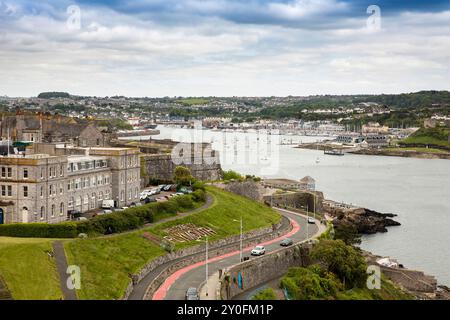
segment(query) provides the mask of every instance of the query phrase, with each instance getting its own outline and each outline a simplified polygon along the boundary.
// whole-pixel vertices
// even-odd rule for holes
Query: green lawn
[[[159,236],[167,235],[164,230],[175,225],[180,224],[193,223],[195,225],[209,227],[218,233],[214,236],[209,237],[211,241],[240,233],[240,223],[232,220],[239,220],[243,217],[243,228],[245,232],[271,225],[279,222],[281,217],[277,212],[265,205],[217,188],[212,187],[208,187],[206,191],[215,198],[213,205],[207,209],[200,212],[175,221],[170,221],[147,230]],[[191,245],[194,243],[186,243],[182,245],[178,244],[178,248]]]
[[[101,238],[77,240],[66,243],[65,248],[69,264],[78,265],[81,270],[81,289],[76,292],[80,299],[121,299],[130,280],[129,275],[135,273],[149,261],[166,253],[164,250],[142,237],[142,232],[135,232],[127,234]]]
[[[407,147],[403,148],[386,148],[382,150],[391,151],[395,151],[393,152],[402,151],[412,151],[425,153],[438,154],[449,154],[450,152],[440,149],[431,148],[419,147]]]
[[[81,289],[77,292],[79,299],[118,299],[122,297],[130,280],[129,275],[138,272],[146,263],[166,253],[161,248],[142,237],[143,230],[104,238],[82,239],[66,242],[65,247],[69,263],[80,266],[81,270]],[[189,216],[146,229],[148,231],[160,236],[164,235],[164,229],[177,224],[192,223],[201,226],[208,226],[214,229],[217,233],[212,240],[238,234],[240,229],[240,223],[232,220],[243,218],[245,231],[259,228],[271,225],[280,221],[281,217],[277,212],[263,205],[250,200],[216,188],[208,187],[207,192],[214,197],[214,202],[211,207]],[[198,244],[198,242],[192,242],[182,245],[178,245],[177,248]]]
[[[59,279],[54,261],[48,257],[46,251],[51,250],[51,239],[32,239],[0,237],[0,274],[3,278],[12,294],[13,298],[19,300],[39,300],[60,299],[62,295],[60,288]]]
[[[450,132],[450,128],[442,127],[438,127],[434,128],[421,128],[410,136],[404,140],[399,143],[406,146],[411,145],[424,145],[424,146],[428,145],[432,145],[446,147],[450,147],[450,143],[448,139]]]

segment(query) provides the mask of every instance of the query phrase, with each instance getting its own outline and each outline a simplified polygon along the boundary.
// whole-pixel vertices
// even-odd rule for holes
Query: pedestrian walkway
[[[68,265],[64,249],[63,242],[59,241],[52,242],[54,256],[60,281],[60,287],[63,294],[64,300],[77,300],[75,289],[72,290],[68,288],[67,284],[67,280],[69,276],[67,272]]]
[[[220,272],[216,272],[208,278],[208,282],[206,286],[206,281],[201,284],[199,292],[200,300],[218,300],[217,293],[218,288],[220,284],[219,273]]]

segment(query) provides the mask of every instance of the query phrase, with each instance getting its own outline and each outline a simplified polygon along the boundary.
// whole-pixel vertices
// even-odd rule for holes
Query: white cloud
[[[192,95],[302,95],[307,94],[400,92],[427,89],[448,89],[450,48],[450,12],[432,14],[406,13],[398,16],[383,18],[383,29],[377,33],[368,32],[365,26],[366,16],[343,20],[338,28],[314,30],[273,25],[240,24],[213,17],[196,17],[195,24],[184,23],[170,26],[146,19],[142,19],[108,10],[88,7],[83,9],[81,30],[67,30],[65,22],[65,12],[54,12],[50,15],[23,14],[12,20],[0,22],[0,76],[2,80],[0,95],[35,95],[41,91],[62,90],[78,94],[103,95],[123,94],[137,96]],[[343,5],[333,0],[310,1],[306,0],[270,7],[271,13],[284,19],[296,19],[313,16],[320,12],[344,9]],[[209,11],[219,10],[224,3],[207,1]],[[197,6],[199,1],[189,1],[186,5]]]

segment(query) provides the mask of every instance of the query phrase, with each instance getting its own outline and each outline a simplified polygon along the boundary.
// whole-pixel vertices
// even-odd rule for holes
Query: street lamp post
[[[314,211],[313,209],[314,215],[314,219],[315,221],[316,207],[316,194],[314,191]]]
[[[243,256],[243,220],[241,215],[240,221],[238,220],[233,219],[233,221],[238,222],[240,222],[240,262],[242,262]]]
[[[306,239],[310,238],[309,237],[309,221],[308,223],[309,215],[309,211],[308,204],[307,202],[306,207],[307,218],[306,233],[306,237],[307,235]]]
[[[208,236],[206,236],[205,239],[205,244],[206,248],[205,253],[205,265],[206,269],[205,276],[205,282],[206,296],[208,296],[208,279],[209,271],[208,260],[209,256],[208,252],[209,248],[208,243]],[[201,242],[203,241],[200,239],[195,240]]]

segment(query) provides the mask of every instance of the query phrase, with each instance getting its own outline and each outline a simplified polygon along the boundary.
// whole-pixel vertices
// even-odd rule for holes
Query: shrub
[[[191,196],[179,196],[175,198],[174,201],[179,209],[184,210],[194,209],[194,204]]]
[[[232,180],[242,180],[243,178],[240,174],[232,170],[228,170],[230,171],[224,171],[223,174],[223,178],[225,181]]]
[[[267,288],[259,292],[254,296],[250,299],[255,300],[277,300],[277,297],[274,290],[271,288]]]
[[[65,222],[58,224],[35,223],[31,223],[23,224],[23,223],[3,225],[0,226],[0,236],[23,237],[48,238],[75,238],[78,234],[77,227],[77,223],[71,222]]]
[[[336,276],[329,272],[322,270],[318,265],[313,265],[307,268],[290,268],[286,276],[281,279],[281,286],[286,289],[289,295],[295,300],[302,300],[325,299],[333,298],[342,287],[342,286]]]
[[[205,191],[205,183],[200,181],[196,181],[192,186],[192,188],[194,191],[199,190]]]
[[[198,189],[200,190],[197,190],[192,193],[192,197],[195,202],[202,202],[206,201],[206,193],[202,190]]]

